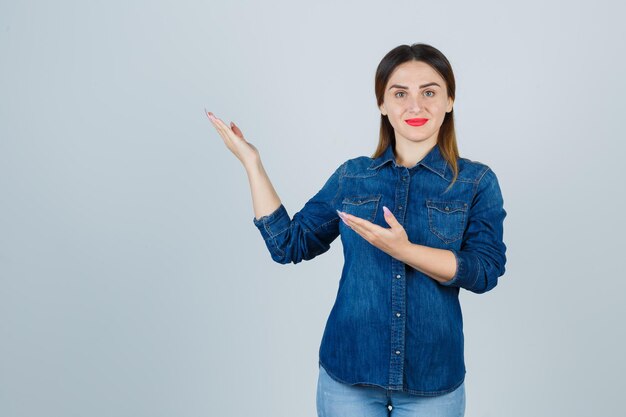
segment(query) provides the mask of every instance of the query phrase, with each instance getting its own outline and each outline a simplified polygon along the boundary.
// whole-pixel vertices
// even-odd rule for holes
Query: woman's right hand
[[[248,176],[251,190],[253,206],[256,220],[271,213],[281,206],[281,202],[261,162],[258,150],[250,143],[245,140],[240,129],[233,122],[229,127],[221,120],[205,109],[207,115],[231,152],[242,162]]]
[[[244,166],[257,163],[260,159],[260,155],[258,149],[253,145],[245,140],[243,134],[239,128],[232,122],[229,128],[222,120],[218,118],[211,112],[206,111],[207,115],[222,138],[225,144],[232,153],[241,161]]]

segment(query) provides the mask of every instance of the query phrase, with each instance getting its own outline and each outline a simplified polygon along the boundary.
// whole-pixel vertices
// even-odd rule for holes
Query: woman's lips
[[[423,118],[416,118],[414,119],[406,119],[405,122],[410,125],[413,126],[421,126],[425,124],[429,119]]]

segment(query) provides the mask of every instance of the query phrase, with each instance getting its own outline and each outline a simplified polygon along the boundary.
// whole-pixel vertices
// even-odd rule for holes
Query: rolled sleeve
[[[290,218],[286,209],[282,203],[277,209],[271,213],[258,219],[254,218],[253,219],[254,224],[260,231],[265,240],[270,239],[277,235],[290,226]]]
[[[343,170],[346,163],[344,163],[334,172],[319,191],[291,219],[283,203],[271,213],[258,219],[253,218],[253,222],[260,232],[273,260],[281,264],[292,263],[297,263],[303,260],[309,260],[325,252],[330,248],[330,244],[339,234],[338,222],[339,218],[335,210],[335,200],[339,192]]]
[[[282,258],[284,254],[277,242],[275,238],[277,236],[285,230],[289,228],[291,221],[289,214],[283,204],[281,203],[277,209],[271,213],[258,219],[253,218],[253,222],[260,232],[273,258]]]
[[[476,258],[471,253],[450,249],[455,256],[457,268],[455,274],[451,280],[441,283],[446,286],[456,286],[468,289],[474,287],[478,277],[480,265]]]
[[[440,283],[445,286],[454,286],[461,287],[476,293],[484,293],[497,286],[498,278],[505,273],[506,255],[506,246],[503,240],[503,223],[507,214],[496,175],[491,169],[487,169],[479,182],[469,213],[469,219],[460,250],[452,250],[457,263],[457,269],[451,280]]]

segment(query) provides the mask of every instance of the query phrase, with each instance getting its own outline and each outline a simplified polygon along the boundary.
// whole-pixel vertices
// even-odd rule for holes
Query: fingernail
[[[389,209],[385,206],[383,206],[383,210],[386,214],[390,214],[391,213]]]

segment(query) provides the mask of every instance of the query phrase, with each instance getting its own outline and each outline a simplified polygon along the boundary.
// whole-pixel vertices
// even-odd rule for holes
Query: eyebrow
[[[429,82],[431,83],[424,84],[418,87],[421,89],[426,87],[435,85],[436,86],[441,87],[438,83],[434,82]],[[393,85],[389,87],[389,91],[390,90],[393,88],[409,89],[409,87],[396,84]]]

